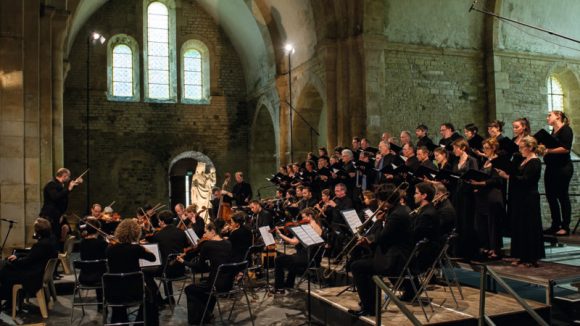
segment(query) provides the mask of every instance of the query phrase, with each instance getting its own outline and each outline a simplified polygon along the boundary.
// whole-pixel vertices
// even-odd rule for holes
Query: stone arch
[[[566,65],[558,64],[554,64],[549,71],[545,79],[546,81],[546,85],[550,77],[554,77],[562,84],[564,95],[564,110],[571,120],[570,125],[573,130],[578,130],[580,127],[580,78],[576,72]],[[580,135],[574,134],[573,152],[580,153]],[[548,108],[547,100],[548,100],[546,95],[546,103],[545,108]]]
[[[168,168],[168,186],[171,209],[178,203],[186,204],[186,199],[189,195],[188,188],[186,191],[186,177],[191,182],[191,175],[187,172],[194,172],[198,162],[202,162],[206,164],[206,173],[210,173],[210,169],[214,167],[214,165],[211,159],[203,153],[195,151],[187,151],[179,154],[172,159]]]
[[[252,124],[250,139],[250,178],[254,191],[254,195],[258,196],[258,189],[261,198],[273,195],[275,191],[274,187],[266,188],[273,185],[265,179],[276,173],[279,162],[279,125],[276,120],[273,107],[269,101],[262,97],[258,102]]]
[[[327,145],[327,132],[326,106],[322,96],[320,83],[317,88],[315,83],[307,83],[298,93],[297,99],[294,106],[299,114],[294,114],[293,119],[293,155],[294,161],[302,161],[306,158],[306,154],[311,151],[316,152],[317,147]],[[312,126],[315,130],[310,130]]]

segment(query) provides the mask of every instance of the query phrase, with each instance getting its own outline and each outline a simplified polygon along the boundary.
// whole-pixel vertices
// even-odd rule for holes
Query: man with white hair
[[[47,219],[51,224],[53,233],[58,239],[60,235],[60,226],[59,224],[60,218],[66,211],[68,207],[68,198],[69,194],[75,187],[83,182],[82,178],[78,178],[74,180],[70,180],[71,173],[69,169],[65,168],[61,168],[57,170],[55,177],[46,184],[43,190],[44,203],[40,212],[39,216]]]
[[[354,159],[353,152],[349,149],[345,149],[341,151],[342,163],[342,172],[340,175],[340,180],[346,185],[349,195],[354,191],[356,180],[356,170],[353,159]]]

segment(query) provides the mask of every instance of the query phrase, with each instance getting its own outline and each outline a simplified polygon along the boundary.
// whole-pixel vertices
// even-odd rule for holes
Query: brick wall
[[[166,104],[140,102],[113,102],[106,99],[106,46],[93,46],[91,58],[90,126],[90,185],[91,201],[106,204],[116,200],[115,208],[125,215],[133,215],[136,207],[145,203],[168,203],[168,171],[171,160],[180,153],[187,151],[197,151],[209,156],[218,170],[218,184],[224,172],[238,170],[247,171],[248,129],[247,107],[244,103],[246,90],[240,61],[230,41],[216,23],[193,1],[177,2],[176,17],[176,52],[179,56],[180,45],[189,39],[199,39],[206,44],[210,52],[212,102],[208,105]],[[65,165],[76,172],[84,170],[86,158],[86,125],[85,78],[86,42],[79,36],[69,55],[71,69],[67,76],[64,100],[64,113]],[[124,33],[135,37],[142,52],[142,2],[138,0],[107,2],[90,20],[79,35],[88,35],[89,28],[100,32],[109,37],[117,33]],[[86,206],[86,184],[72,195],[70,209],[76,212],[82,212]],[[140,66],[143,67],[143,57],[140,53]]]

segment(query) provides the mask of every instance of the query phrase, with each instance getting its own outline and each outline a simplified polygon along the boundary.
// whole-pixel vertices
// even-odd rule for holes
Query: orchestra
[[[337,147],[330,154],[324,146],[304,157],[304,161],[280,166],[268,180],[276,187],[275,197],[258,200],[252,198],[252,189],[240,171],[235,173],[235,185],[230,185],[230,174],[225,172],[222,188],[213,188],[208,207],[174,205],[174,211],[160,211],[164,205],[146,206],[137,209],[137,217],[123,219],[98,203],[94,203],[84,221],[84,238],[81,244],[81,258],[86,259],[108,258],[110,271],[127,272],[138,270],[138,258],[149,260],[154,257],[138,243],[159,243],[162,264],[170,254],[179,254],[175,268],[177,274],[183,273],[185,265],[197,272],[210,271],[210,279],[215,278],[219,264],[243,261],[249,246],[265,242],[258,229],[265,227],[286,246],[294,246],[295,254],[278,254],[274,261],[275,293],[280,295],[294,286],[295,277],[306,270],[309,263],[305,248],[288,230],[293,225],[307,224],[325,240],[324,251],[330,262],[330,275],[342,264],[350,271],[360,299],[361,309],[350,312],[357,316],[375,314],[373,274],[386,276],[394,285],[417,242],[425,243],[412,268],[420,271],[431,265],[448,235],[455,231],[458,236],[449,254],[461,259],[478,260],[512,259],[514,265],[534,267],[544,255],[542,232],[565,236],[569,233],[570,215],[569,184],[573,169],[569,154],[574,133],[564,112],[553,111],[546,117],[552,131],[532,135],[528,119],[520,118],[512,122],[514,139],[503,136],[503,121],[491,121],[487,126],[488,138],[481,137],[475,124],[465,124],[462,137],[448,121],[439,125],[441,138],[438,143],[429,138],[427,125],[420,124],[415,128],[416,144],[410,131],[402,131],[398,140],[386,131],[374,149],[372,139],[352,137],[351,148]],[[546,195],[553,223],[547,231],[542,230],[538,184],[544,158]],[[82,177],[70,182],[70,171],[60,170],[47,191],[66,193],[82,182]],[[207,297],[205,284],[187,286],[188,309],[203,309]],[[416,296],[416,279],[401,282],[400,299],[408,301]],[[162,266],[146,274],[146,283],[154,295],[150,301],[160,305],[160,293],[152,279],[160,273]],[[354,209],[364,227],[354,232],[348,226],[344,212]],[[512,236],[510,257],[503,257],[503,236]],[[201,240],[190,245],[184,233],[191,229]],[[126,321],[125,313],[117,309],[113,314],[114,321]],[[224,289],[231,287],[231,279],[218,280]],[[199,322],[202,315],[188,312],[193,322]],[[166,301],[172,298],[172,287],[165,289]],[[211,219],[206,221],[199,215],[207,209]],[[47,205],[42,211],[48,216],[54,215]],[[319,254],[312,258],[317,265],[323,257]],[[98,274],[84,273],[86,279]]]

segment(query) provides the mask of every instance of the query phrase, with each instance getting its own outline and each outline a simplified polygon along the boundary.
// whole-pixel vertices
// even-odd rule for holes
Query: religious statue
[[[204,210],[200,215],[204,220],[207,223],[209,219],[209,211],[211,207],[211,199],[212,189],[216,182],[216,173],[215,168],[211,168],[209,173],[206,173],[206,164],[202,162],[197,162],[196,171],[191,180],[191,203],[196,205],[199,210]]]

